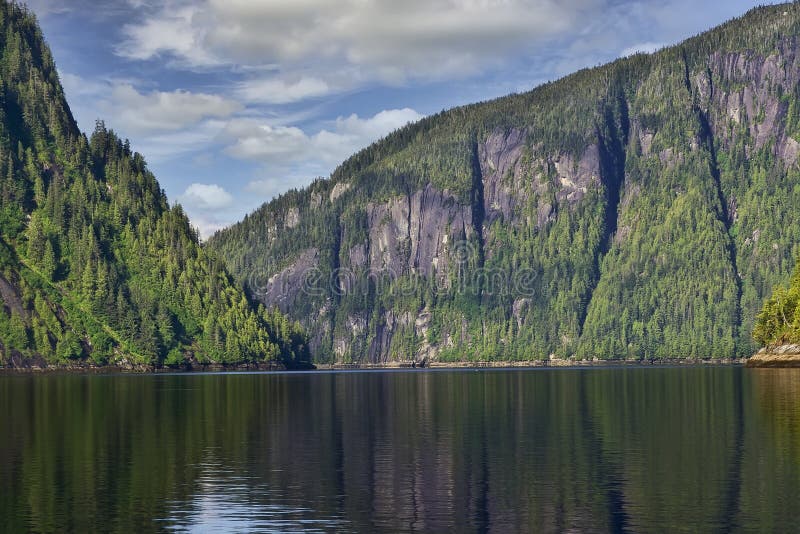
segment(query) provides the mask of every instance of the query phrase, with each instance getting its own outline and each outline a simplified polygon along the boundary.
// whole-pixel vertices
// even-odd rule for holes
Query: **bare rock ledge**
[[[788,344],[787,345],[773,346],[763,348],[756,354],[747,360],[747,367],[768,368],[800,368],[800,345],[796,344]]]

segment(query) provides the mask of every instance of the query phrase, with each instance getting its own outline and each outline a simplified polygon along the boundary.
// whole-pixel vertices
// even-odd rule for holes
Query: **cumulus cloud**
[[[261,178],[249,182],[246,189],[267,199],[289,189],[306,185],[315,177],[328,175],[336,165],[358,150],[398,128],[423,117],[411,108],[380,111],[372,117],[362,118],[354,114],[336,119],[329,129],[323,129],[310,135],[298,128],[289,126],[271,126],[253,119],[234,119],[228,126],[226,134],[232,142],[227,149],[228,154],[237,158],[257,161],[262,164]]]
[[[113,87],[110,101],[105,103],[104,107],[115,120],[133,132],[176,131],[197,123],[206,118],[225,118],[242,109],[242,105],[235,101],[219,95],[200,93],[178,90],[166,92],[162,91],[140,92],[130,84],[121,84]]]
[[[325,0],[209,0],[193,4],[178,0],[171,0],[140,22],[126,25],[123,30],[126,39],[115,49],[119,55],[136,59],[150,59],[165,54],[188,67],[211,67],[223,63],[244,65],[302,63],[332,66],[334,71],[342,66],[357,66],[368,78],[395,81],[418,77],[432,78],[473,73],[514,49],[528,49],[532,44],[573,27],[585,12],[601,5],[601,0],[408,0],[401,2],[386,0],[343,0],[335,3]],[[321,85],[317,84],[312,94],[318,94]]]
[[[219,95],[181,90],[167,91],[139,91],[130,80],[101,79],[88,79],[65,71],[59,74],[80,126],[86,131],[91,131],[97,118],[104,118],[106,125],[117,132],[121,137],[131,139],[136,150],[144,154],[150,163],[178,160],[189,153],[214,150],[214,146],[231,116],[245,108],[235,100]]]
[[[119,56],[131,59],[144,60],[154,58],[163,53],[168,53],[191,65],[198,66],[208,66],[220,64],[219,62],[203,43],[205,33],[201,25],[197,24],[195,18],[198,14],[198,9],[189,5],[179,7],[168,1],[161,12],[140,24],[130,24],[123,27],[124,40],[116,46],[115,51]]]
[[[285,104],[323,96],[332,91],[328,82],[315,77],[302,77],[296,80],[290,80],[275,78],[246,80],[240,83],[237,88],[237,95],[247,102],[271,104]]]
[[[192,183],[186,189],[183,194],[179,196],[179,201],[183,204],[199,210],[217,210],[229,207],[233,204],[233,197],[223,188],[216,184],[210,184]]]
[[[231,218],[228,212],[234,205],[234,197],[222,187],[216,184],[191,183],[182,194],[178,196],[178,200],[185,209],[193,224],[200,232],[201,237],[205,239],[216,231],[229,224]]]
[[[327,165],[336,164],[357,150],[398,128],[420,119],[422,115],[410,108],[391,110],[384,110],[369,118],[361,118],[356,114],[336,119],[331,130],[323,129],[313,135],[309,135],[299,128],[292,126],[272,126],[256,119],[232,119],[224,132],[233,143],[226,149],[229,154],[237,158],[257,160],[270,165],[287,165],[302,161],[314,161]]]
[[[340,133],[353,136],[362,139],[372,141],[384,136],[394,130],[412,122],[420,120],[423,116],[414,110],[409,108],[384,110],[367,119],[361,119],[355,113],[345,118],[338,118],[336,121],[335,130]]]
[[[694,0],[627,0],[364,0],[165,0],[145,6],[142,16],[122,27],[123,39],[115,49],[118,55],[137,60],[160,59],[171,65],[194,70],[222,68],[242,76],[233,94],[245,103],[256,105],[286,105],[379,84],[402,85],[410,83],[451,81],[493,72],[497,67],[515,68],[514,72],[505,71],[503,77],[529,79],[550,80],[577,69],[614,59],[609,51],[622,50],[622,55],[651,51],[686,35],[686,13],[693,10],[692,27],[699,31],[718,19],[718,10],[697,10]]]

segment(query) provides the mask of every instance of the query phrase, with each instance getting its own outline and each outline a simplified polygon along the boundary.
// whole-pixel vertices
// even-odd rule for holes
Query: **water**
[[[800,371],[693,367],[486,371],[345,372],[341,373],[75,376],[0,376],[0,531],[300,531],[638,531],[797,531],[800,485]]]

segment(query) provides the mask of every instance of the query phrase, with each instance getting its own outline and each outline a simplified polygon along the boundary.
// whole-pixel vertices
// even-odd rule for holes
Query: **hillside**
[[[80,133],[65,100],[54,63],[33,15],[19,5],[0,2],[0,261],[0,366],[63,366],[111,364],[125,366],[180,365],[191,363],[293,362],[308,357],[301,329],[282,315],[251,304],[216,257],[201,248],[197,236],[179,205],[171,207],[154,176],[148,171],[144,159],[100,122],[90,139]]]
[[[693,358],[747,356],[756,348],[751,337],[755,316],[774,286],[787,281],[800,245],[800,86],[800,4],[761,7],[708,32],[651,55],[640,54],[577,73],[528,92],[443,112],[400,130],[346,160],[329,178],[281,196],[208,241],[208,248],[226,258],[228,266],[254,297],[302,322],[310,330],[312,350],[319,361],[452,360],[456,359],[619,358]]]

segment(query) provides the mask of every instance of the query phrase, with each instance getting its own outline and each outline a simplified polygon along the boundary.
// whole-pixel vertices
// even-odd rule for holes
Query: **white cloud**
[[[234,142],[227,150],[233,156],[243,159],[259,159],[270,160],[277,158],[286,161],[294,161],[303,157],[312,140],[298,127],[272,126],[263,123],[257,119],[234,119],[228,125],[225,130],[226,135]]]
[[[141,133],[164,131],[177,131],[197,123],[206,118],[225,118],[242,109],[242,105],[235,101],[216,95],[178,90],[168,92],[156,91],[141,93],[130,84],[121,84],[113,87],[110,101],[101,106],[115,122],[123,125],[126,131]]]
[[[170,54],[193,66],[212,66],[220,63],[203,44],[205,30],[195,19],[200,14],[198,9],[192,6],[177,7],[171,2],[167,2],[162,11],[156,16],[148,19],[143,24],[130,24],[123,27],[124,40],[114,48],[117,55],[131,59],[144,60],[153,58],[165,53]]]
[[[230,207],[233,203],[233,197],[223,188],[216,184],[209,184],[193,183],[186,188],[183,194],[179,196],[179,200],[183,205],[191,207],[198,210],[218,210]]]
[[[411,78],[440,78],[475,73],[509,52],[526,53],[534,43],[574,27],[585,13],[602,5],[601,0],[406,0],[402,2],[387,0],[292,0],[209,0],[192,5],[183,0],[172,0],[140,22],[123,27],[126,38],[115,50],[119,55],[133,59],[146,60],[166,54],[185,66],[205,68],[221,65],[303,64],[319,73],[324,65],[332,76],[343,67],[357,67],[364,78],[396,82]],[[285,80],[273,82],[290,94],[303,94],[303,83]],[[318,83],[310,94],[317,95],[322,85]]]
[[[414,110],[409,108],[402,109],[384,110],[368,119],[360,119],[356,114],[352,114],[348,117],[344,118],[339,117],[336,121],[336,131],[342,133],[351,135],[362,139],[375,140],[411,122],[415,122],[424,117]]]
[[[86,79],[72,73],[61,71],[59,69],[59,77],[65,92],[71,98],[76,98],[90,96],[100,96],[108,92],[110,86],[106,83],[101,81]]]
[[[226,122],[218,120],[207,120],[180,131],[155,133],[136,137],[135,149],[145,155],[148,161],[156,161],[177,160],[186,155],[194,153],[200,150],[212,150],[213,145],[225,128]],[[117,122],[113,120],[107,120],[106,125],[112,128],[117,129]],[[127,137],[125,130],[117,130],[122,136]]]
[[[247,102],[271,104],[285,104],[322,96],[331,92],[331,88],[326,81],[313,77],[302,77],[293,81],[276,78],[248,80],[240,83],[237,89],[237,95]]]
[[[177,199],[185,209],[193,225],[199,229],[202,238],[206,238],[229,223],[231,218],[229,211],[234,205],[234,197],[222,187],[216,184],[191,183]]]
[[[91,132],[96,118],[104,118],[107,125],[125,137],[136,138],[145,145],[154,146],[153,154],[167,151],[184,152],[187,145],[196,145],[202,141],[209,142],[224,128],[224,120],[245,109],[243,105],[235,100],[222,95],[182,90],[164,91],[140,91],[135,86],[147,83],[140,80],[116,78],[86,78],[70,72],[59,71],[59,77],[81,127]]]
[[[371,117],[361,118],[354,114],[336,119],[329,129],[323,129],[311,135],[294,126],[272,126],[253,119],[233,119],[228,126],[224,135],[232,142],[225,151],[233,157],[260,162],[262,166],[261,178],[250,181],[246,186],[247,190],[268,199],[291,188],[306,186],[316,177],[328,175],[334,167],[355,152],[398,128],[422,118],[420,114],[411,108],[382,111]]]
[[[620,56],[625,57],[638,53],[642,53],[649,54],[659,50],[665,46],[665,43],[653,42],[645,42],[630,46],[621,51]]]
[[[313,135],[309,135],[299,128],[292,126],[272,126],[255,119],[234,119],[229,122],[224,134],[233,142],[226,150],[231,155],[238,158],[256,160],[269,165],[284,166],[299,162],[317,162],[321,167],[335,165],[356,151],[405,124],[418,120],[423,117],[413,109],[402,109],[381,111],[372,117],[363,119],[354,114],[344,118],[340,117],[334,122],[332,130],[323,129]]]

